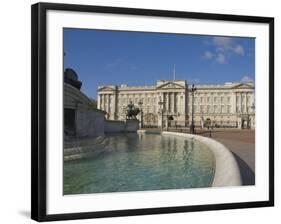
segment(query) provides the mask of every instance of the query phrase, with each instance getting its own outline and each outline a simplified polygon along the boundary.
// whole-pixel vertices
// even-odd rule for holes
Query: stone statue
[[[140,110],[137,106],[136,108],[132,102],[131,100],[130,104],[127,105],[126,112],[126,119],[136,119],[136,117],[140,112]]]

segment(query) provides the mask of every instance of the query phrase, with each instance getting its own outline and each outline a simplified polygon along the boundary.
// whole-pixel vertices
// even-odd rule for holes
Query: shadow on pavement
[[[255,174],[252,170],[239,156],[232,152],[238,164],[240,171],[242,180],[242,184],[245,185],[255,185]]]

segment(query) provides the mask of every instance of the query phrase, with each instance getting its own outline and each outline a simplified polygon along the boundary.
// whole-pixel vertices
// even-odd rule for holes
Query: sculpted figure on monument
[[[126,119],[136,119],[136,116],[139,114],[140,110],[137,106],[136,108],[132,102],[131,100],[130,104],[127,105],[126,114]]]

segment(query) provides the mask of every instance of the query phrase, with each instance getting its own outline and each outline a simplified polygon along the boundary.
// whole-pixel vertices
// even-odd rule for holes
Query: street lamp
[[[163,127],[163,102],[161,101],[159,101],[158,104],[160,106],[161,118],[161,130]]]
[[[143,112],[142,108],[143,102],[140,100],[138,103],[140,109],[141,117],[141,128],[143,128]]]
[[[194,117],[194,94],[196,91],[198,89],[194,87],[194,84],[192,84],[192,86],[190,90],[192,98],[192,115],[191,120],[192,118],[191,122],[190,131],[193,135],[195,132]]]

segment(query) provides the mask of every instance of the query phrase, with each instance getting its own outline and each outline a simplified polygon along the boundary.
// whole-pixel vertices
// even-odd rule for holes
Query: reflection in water
[[[192,140],[174,136],[165,136],[154,134],[124,134],[122,135],[114,135],[108,136],[99,142],[83,148],[80,159],[64,162],[64,194],[98,193],[105,192],[117,192],[136,191],[153,190],[178,189],[200,187],[207,187],[211,184],[214,172],[214,158],[212,152],[202,143]]]

